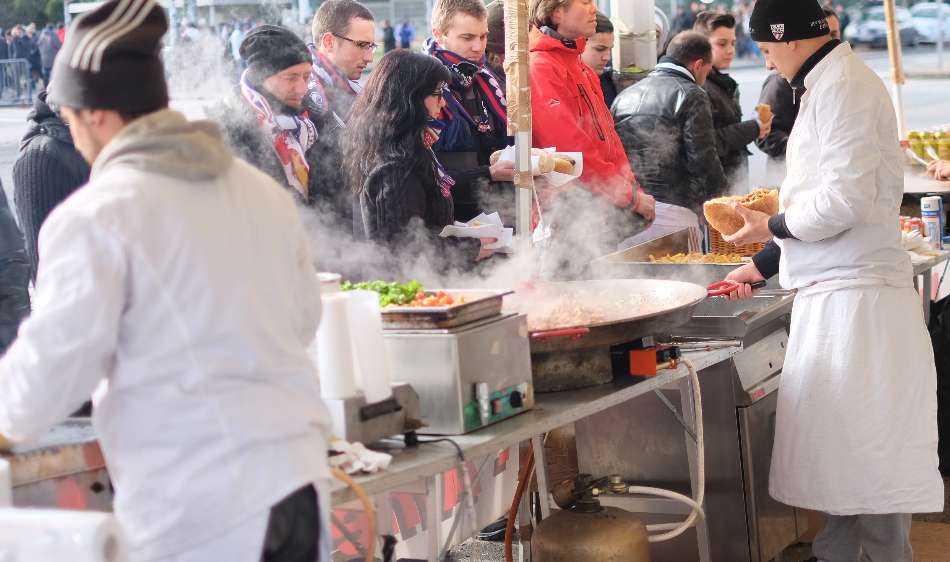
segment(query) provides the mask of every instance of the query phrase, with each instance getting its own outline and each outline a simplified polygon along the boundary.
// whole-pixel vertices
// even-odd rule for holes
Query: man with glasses
[[[313,61],[309,95],[307,101],[311,117],[319,132],[316,150],[320,156],[316,163],[317,188],[331,204],[323,210],[327,216],[321,218],[332,221],[347,233],[353,229],[352,198],[343,178],[340,144],[350,108],[361,87],[359,81],[367,66],[372,62],[378,46],[375,42],[376,30],[373,15],[365,6],[354,0],[327,0],[321,4],[314,17],[312,24],[313,44],[309,45]]]
[[[487,65],[485,53],[489,31],[487,10],[481,0],[437,0],[432,13],[432,36],[426,41],[425,52],[440,60],[449,71],[452,79],[445,93],[446,104],[434,125],[442,131],[433,149],[455,182],[452,192],[456,221],[469,221],[484,210],[488,212],[499,210],[506,221],[514,220],[514,166],[512,162],[499,162],[490,166],[490,157],[493,152],[507,146],[507,105],[503,83]]]

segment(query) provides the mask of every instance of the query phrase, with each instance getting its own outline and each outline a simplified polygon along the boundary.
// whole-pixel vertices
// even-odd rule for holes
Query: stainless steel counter
[[[937,256],[920,256],[916,254],[910,254],[914,271],[914,281],[921,296],[922,304],[924,312],[925,320],[929,325],[931,303],[935,300],[934,292],[932,271],[939,265],[947,261],[950,256],[950,251],[945,251]]]
[[[537,395],[535,409],[481,430],[453,439],[462,449],[467,459],[478,459],[547,432],[608,409],[686,378],[689,372],[682,366],[638,383],[612,383],[584,389]],[[375,474],[356,477],[356,481],[371,495],[411,484],[453,468],[457,462],[457,455],[453,446],[447,443],[421,445],[415,448],[395,451],[393,461],[388,470]],[[698,371],[724,361],[741,351],[741,347],[729,347],[710,351],[691,352],[683,355],[695,364]],[[341,483],[333,482],[333,504],[340,504],[356,499],[355,494]]]

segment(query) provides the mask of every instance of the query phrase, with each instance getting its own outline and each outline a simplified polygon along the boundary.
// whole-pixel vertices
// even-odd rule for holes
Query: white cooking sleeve
[[[882,155],[879,145],[882,136],[876,128],[881,122],[878,116],[880,111],[894,111],[889,107],[880,107],[881,98],[862,91],[868,86],[865,82],[847,80],[838,83],[830,92],[821,92],[810,101],[817,104],[818,122],[802,126],[811,126],[817,134],[813,142],[818,144],[820,185],[809,197],[792,205],[785,209],[786,224],[792,235],[805,242],[815,242],[832,237],[866,221],[874,206],[877,195],[876,177]],[[789,162],[791,174],[794,163]]]
[[[31,316],[21,325],[18,337],[0,361],[0,432],[14,441],[26,441],[37,438],[88,400],[100,381],[110,373],[114,364],[119,325],[126,298],[125,282],[128,264],[120,241],[93,217],[77,213],[54,212],[44,225],[39,238],[41,256]]]

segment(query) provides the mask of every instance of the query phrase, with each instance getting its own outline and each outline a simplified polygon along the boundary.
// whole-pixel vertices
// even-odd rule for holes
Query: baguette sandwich
[[[744,196],[731,196],[715,198],[704,203],[703,209],[705,217],[711,227],[724,235],[732,235],[744,226],[745,222],[742,216],[732,208],[732,203],[736,202],[748,209],[762,212],[770,216],[777,214],[779,209],[778,191],[759,188]]]

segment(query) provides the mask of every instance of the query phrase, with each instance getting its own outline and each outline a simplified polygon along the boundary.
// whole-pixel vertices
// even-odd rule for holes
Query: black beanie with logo
[[[817,0],[757,0],[750,19],[750,34],[752,39],[757,42],[787,42],[820,37],[829,35],[830,31],[824,12]]]

